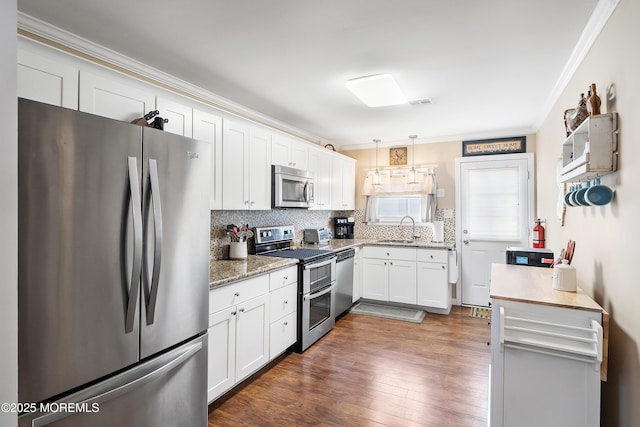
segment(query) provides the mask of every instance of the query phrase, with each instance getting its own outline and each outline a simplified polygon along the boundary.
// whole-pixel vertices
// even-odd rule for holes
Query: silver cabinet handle
[[[132,332],[134,324],[139,289],[139,285],[142,266],[142,250],[143,246],[141,202],[140,189],[136,157],[129,156],[128,159],[128,169],[130,192],[130,201],[132,210],[133,228],[133,261],[131,277],[129,285],[129,292],[125,317],[125,332]]]
[[[465,239],[464,241],[463,239],[463,243],[467,245],[471,242],[470,241]]]
[[[240,308],[239,311],[240,312],[242,313],[246,310],[244,308]]]
[[[284,324],[284,326],[287,326],[288,324],[289,323],[285,321]]]
[[[239,292],[235,292],[234,296],[235,295],[237,297],[241,296],[240,295],[240,293]]]
[[[149,172],[151,192],[151,198],[153,206],[154,230],[154,253],[153,262],[154,262],[147,305],[147,324],[153,324],[158,291],[159,280],[162,257],[163,235],[161,202],[157,164],[156,159],[149,159]]]
[[[231,315],[235,316],[237,313],[237,311],[233,311],[232,313],[231,311]]]

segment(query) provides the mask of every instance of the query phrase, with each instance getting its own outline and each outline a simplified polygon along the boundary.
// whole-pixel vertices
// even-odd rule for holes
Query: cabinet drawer
[[[269,274],[270,291],[274,290],[290,284],[297,283],[298,266],[297,265],[290,267],[273,272]]]
[[[270,297],[270,323],[280,318],[297,310],[297,294],[298,288],[297,284],[292,284],[271,292]]]
[[[448,261],[448,251],[444,249],[417,249],[417,261],[426,262],[431,262],[442,263],[446,264]]]
[[[265,294],[269,291],[269,278],[267,274],[236,282],[210,291],[209,296],[209,313],[214,313],[222,309],[247,301],[260,295]]]
[[[295,343],[297,339],[297,329],[296,327],[297,313],[295,312],[277,320],[270,325],[270,358],[271,360],[286,350],[287,348]]]
[[[362,256],[367,258],[390,259],[396,259],[408,261],[416,261],[416,248],[385,247],[381,246],[366,246],[362,252]]]

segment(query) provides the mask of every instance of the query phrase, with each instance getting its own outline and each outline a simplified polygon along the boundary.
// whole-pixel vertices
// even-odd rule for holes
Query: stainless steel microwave
[[[277,208],[308,208],[314,205],[314,178],[313,173],[307,171],[276,165],[272,165],[272,207]]]

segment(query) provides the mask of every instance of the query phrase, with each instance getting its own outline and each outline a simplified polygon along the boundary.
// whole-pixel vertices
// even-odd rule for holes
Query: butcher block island
[[[577,293],[560,291],[552,289],[552,269],[514,265],[492,264],[490,293],[492,308],[491,335],[492,356],[491,360],[490,423],[492,427],[556,425],[566,427],[600,426],[600,400],[601,380],[606,382],[608,337],[608,313],[578,287]]]

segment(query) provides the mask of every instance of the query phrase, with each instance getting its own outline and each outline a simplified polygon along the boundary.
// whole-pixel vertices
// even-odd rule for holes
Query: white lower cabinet
[[[363,248],[362,261],[362,271],[363,297],[372,300],[397,302],[416,305],[416,248],[372,247]]]
[[[264,365],[269,361],[269,275],[263,275],[212,290],[209,299],[210,311],[208,333],[209,331],[208,358],[208,403],[213,400]]]
[[[297,266],[284,269],[239,281],[210,291],[209,300],[209,322],[208,329],[209,337],[208,348],[207,399],[209,403],[264,366],[296,342],[297,338]]]
[[[417,258],[417,304],[423,306],[438,308],[448,310],[451,308],[451,300],[450,287],[448,277],[448,251],[441,249],[418,249]]]
[[[298,287],[297,275],[298,269],[297,265],[270,274],[270,343],[270,361],[281,354],[297,341],[297,309]]]

